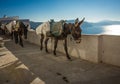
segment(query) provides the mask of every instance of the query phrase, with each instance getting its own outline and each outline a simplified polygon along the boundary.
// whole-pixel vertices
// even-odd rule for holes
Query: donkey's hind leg
[[[45,41],[45,49],[48,54],[47,42],[48,43],[49,38],[46,38]]]
[[[13,38],[14,32],[11,32],[10,36],[13,41]]]
[[[16,45],[18,42],[18,32],[16,31],[14,31],[14,36]]]
[[[24,47],[22,37],[22,35],[19,35],[20,42],[18,43],[23,47]]]
[[[58,42],[58,40],[59,39],[55,38],[54,45],[54,51],[53,52],[55,56],[56,54],[56,50]]]
[[[44,36],[45,35],[41,34],[40,45],[40,50],[44,49],[43,48],[43,44]]]

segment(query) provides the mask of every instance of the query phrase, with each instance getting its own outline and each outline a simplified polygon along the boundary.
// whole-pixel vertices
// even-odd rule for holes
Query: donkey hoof
[[[74,61],[71,59],[66,59],[69,61]]]
[[[55,51],[54,54],[55,55],[56,55]]]
[[[57,52],[53,51],[53,54],[56,55],[56,53]]]
[[[69,59],[69,61],[74,61],[71,59]]]
[[[69,61],[71,61],[73,60],[69,57],[67,57]]]
[[[15,44],[18,44],[18,42],[15,42]]]
[[[22,49],[24,46],[25,45],[21,45]]]
[[[49,53],[47,49],[46,52],[47,53]]]
[[[43,48],[40,48],[41,52]]]

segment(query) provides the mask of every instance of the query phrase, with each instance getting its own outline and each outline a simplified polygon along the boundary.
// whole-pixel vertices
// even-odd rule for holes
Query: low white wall
[[[82,40],[80,44],[76,44],[72,42],[69,40],[68,43],[68,52],[70,56],[74,56],[78,58],[85,59],[83,60],[88,60],[92,62],[96,62],[100,61],[98,59],[98,37],[100,36],[96,35],[82,35]],[[28,41],[35,44],[40,45],[40,36],[36,35],[35,31],[29,31],[28,34]],[[63,41],[59,41],[58,44],[57,51],[59,51],[65,53],[63,43]],[[51,44],[51,40],[49,40],[48,45],[49,48],[53,50],[53,44],[54,46],[53,42],[54,42],[53,40]]]
[[[40,36],[35,33],[37,32],[33,31],[29,31],[27,37],[28,35],[27,39],[29,42],[35,44],[40,45]]]
[[[74,56],[78,58],[79,58],[93,62],[98,62],[99,61],[98,56],[98,37],[100,36],[96,35],[82,35],[82,40],[80,44],[76,44],[75,42],[75,44],[70,41],[68,43],[69,54],[72,56]],[[61,50],[60,48],[59,50]]]
[[[103,35],[102,38],[103,42],[102,40],[102,53],[101,57],[103,62],[114,65],[120,66],[120,36],[115,36],[111,35],[107,36],[109,35]]]
[[[68,41],[68,52],[70,56],[72,56],[82,59],[97,63],[100,62],[102,62],[114,65],[120,66],[120,36],[108,35],[82,35],[82,40],[80,44],[77,44],[72,41],[71,42],[68,37]],[[35,44],[40,45],[40,36],[36,35],[35,31],[29,31],[28,34],[28,41]],[[65,53],[63,43],[63,41],[59,41],[58,44],[57,51],[59,51],[63,53]],[[54,45],[53,41],[49,40],[48,45],[49,48],[53,50],[53,45]]]

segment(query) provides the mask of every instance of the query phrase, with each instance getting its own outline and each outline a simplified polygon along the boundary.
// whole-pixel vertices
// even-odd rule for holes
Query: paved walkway
[[[5,40],[5,47],[1,48],[0,49],[0,84],[120,84],[120,67],[117,67],[105,64],[96,64],[85,61],[75,58],[72,57],[73,61],[68,61],[65,56],[64,54],[60,53],[57,52],[57,57],[54,56],[51,51],[47,54],[44,50],[42,51],[39,50],[39,46],[33,44],[27,43],[29,42],[24,42],[25,47],[23,48],[17,44],[17,46],[13,41],[9,40]]]

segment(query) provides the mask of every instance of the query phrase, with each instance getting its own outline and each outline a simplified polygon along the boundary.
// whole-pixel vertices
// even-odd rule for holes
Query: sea
[[[90,34],[97,35],[95,34],[104,35],[120,35],[120,21],[115,21],[103,20],[105,21],[95,22],[97,23],[87,22],[86,21],[81,25],[82,33],[83,34]],[[31,22],[32,29],[34,29],[34,31],[37,27],[38,26],[42,24],[44,22]],[[74,20],[68,20],[67,23],[74,23]]]
[[[120,35],[120,25],[107,25],[105,26],[94,26],[85,28],[81,27],[82,29],[82,33],[85,34],[94,34],[107,35]]]

